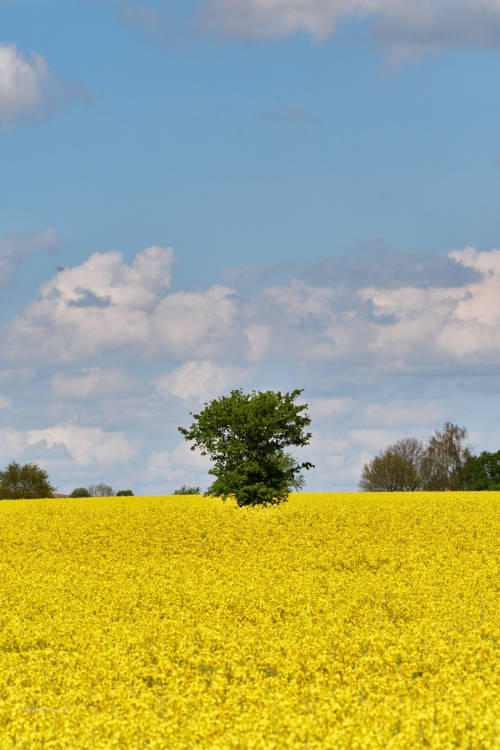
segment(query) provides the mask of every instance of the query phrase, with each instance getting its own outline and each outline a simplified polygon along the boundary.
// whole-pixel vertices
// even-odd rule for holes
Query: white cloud
[[[412,428],[413,426],[418,427],[432,425],[439,421],[445,420],[446,416],[446,409],[440,404],[436,402],[421,404],[408,404],[400,400],[394,400],[387,403],[376,403],[369,404],[364,408],[363,421],[366,425],[370,426],[395,428],[400,427]]]
[[[60,272],[40,289],[40,299],[32,301],[7,327],[6,336],[12,357],[18,361],[26,356],[28,346],[38,361],[68,363],[87,361],[89,357],[97,357],[110,350],[131,347],[141,350],[155,344],[152,334],[152,315],[163,291],[170,285],[174,257],[172,248],[161,248],[153,246],[138,254],[131,267],[123,262],[121,252],[95,253],[81,265]]]
[[[8,426],[4,426],[0,432],[0,456],[4,457],[8,457],[10,463],[11,457],[18,457],[27,443],[25,433]]]
[[[353,288],[309,284],[296,279],[285,285],[269,287],[248,300],[241,299],[231,288],[217,284],[203,291],[168,293],[174,260],[172,248],[153,247],[138,254],[130,266],[124,263],[121,252],[96,253],[79,266],[62,271],[40,288],[40,298],[29,303],[3,330],[3,354],[14,370],[26,366],[88,363],[112,352],[145,361],[166,358],[184,361],[182,368],[163,381],[163,388],[182,398],[201,398],[245,377],[242,364],[294,361],[319,366],[339,362],[359,378],[360,373],[374,377],[383,372],[407,372],[439,368],[500,363],[500,253],[496,250],[481,253],[473,248],[448,253],[454,264],[476,272],[469,277],[476,279],[454,286],[372,286]],[[62,375],[53,385],[64,388]]]
[[[227,34],[249,37],[282,37],[304,31],[318,41],[324,41],[334,33],[339,22],[347,18],[371,18],[374,34],[389,47],[393,58],[401,59],[425,49],[436,50],[452,45],[498,46],[500,42],[500,5],[498,0],[423,0],[418,3],[403,2],[399,0],[201,0],[198,7],[202,24],[211,29],[218,29]]]
[[[15,272],[16,267],[20,265],[28,258],[41,251],[48,250],[53,252],[57,251],[59,247],[56,230],[50,226],[42,233],[35,235],[11,235],[5,238],[0,238],[0,286],[6,285],[12,278]]]
[[[164,297],[158,305],[152,323],[152,337],[151,346],[158,351],[168,351],[180,358],[189,357],[196,353],[199,357],[209,358],[215,354],[221,355],[230,343],[234,333],[233,324],[237,314],[238,306],[234,298],[234,289],[217,284],[208,290],[199,292],[178,292]]]
[[[368,428],[364,429],[356,429],[348,431],[348,436],[350,443],[358,448],[363,448],[369,451],[373,454],[402,438],[408,437],[407,431],[399,429],[389,429]],[[410,437],[420,437],[416,433]]]
[[[414,368],[463,362],[472,363],[486,362],[491,363],[500,361],[500,344],[497,333],[500,320],[500,272],[499,251],[493,250],[487,253],[480,253],[469,247],[462,251],[454,251],[448,254],[464,266],[475,268],[485,274],[479,281],[465,284],[459,287],[417,289],[409,287],[389,290],[370,288],[358,291],[360,298],[373,302],[375,323],[371,324],[372,341],[371,346],[373,353],[392,362],[397,359]],[[389,316],[393,319],[388,325],[376,325],[377,318]]]
[[[66,423],[49,428],[34,430],[28,430],[24,437],[25,445],[32,447],[42,443],[49,448],[60,445],[64,446],[77,464],[83,467],[105,466],[128,463],[136,453],[140,443],[138,438],[129,440],[122,431],[110,433],[98,428],[82,427],[76,424]]]
[[[87,98],[87,94],[83,86],[76,86],[65,81],[52,71],[44,57],[36,52],[32,52],[29,56],[25,55],[14,42],[0,43],[0,122],[7,126],[23,121],[32,116],[45,117],[55,109],[64,104],[71,98]]]
[[[342,418],[347,416],[355,411],[357,404],[356,400],[350,397],[314,397],[308,400],[308,412],[312,420],[319,421],[330,420],[333,418]]]
[[[220,365],[210,360],[198,360],[196,361],[187,361],[170,373],[161,376],[155,379],[154,383],[158,391],[166,397],[172,395],[184,400],[193,400],[202,401],[223,395],[230,388],[237,388],[247,381],[252,373],[244,368],[227,365]]]
[[[141,438],[128,439],[123,431],[107,432],[99,428],[83,427],[73,422],[67,422],[47,428],[28,430],[5,428],[0,432],[0,455],[8,456],[10,460],[23,460],[49,462],[60,462],[61,457],[71,464],[67,468],[89,469],[122,466],[128,462],[136,455],[142,441]]]
[[[82,400],[94,400],[123,397],[137,393],[141,388],[140,382],[118,367],[103,369],[98,367],[84,368],[82,375],[71,376],[63,372],[56,372],[52,378],[52,394],[58,398]]]
[[[10,397],[6,395],[2,395],[0,392],[0,409],[7,409],[11,407],[12,406],[12,402]]]
[[[248,327],[244,332],[248,340],[249,350],[248,348],[247,358],[249,362],[258,362],[262,360],[268,349],[271,337],[271,330],[269,326],[265,325],[253,324]]]
[[[170,452],[166,451],[158,451],[150,455],[146,471],[143,477],[143,481],[152,481],[158,478],[173,480],[183,480],[186,474],[185,469],[176,468],[172,462],[172,458]]]
[[[26,384],[33,381],[36,376],[36,369],[32,368],[19,368],[15,369],[6,369],[0,370],[0,383],[13,385]]]
[[[170,451],[156,451],[151,454],[144,476],[144,481],[151,481],[158,477],[184,482],[185,480],[191,485],[199,481],[201,475],[205,480],[207,472],[211,465],[210,460],[208,456],[202,456],[197,450],[192,451],[185,440]]]

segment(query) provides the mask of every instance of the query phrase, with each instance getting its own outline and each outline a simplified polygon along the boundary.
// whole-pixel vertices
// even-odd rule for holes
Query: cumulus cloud
[[[437,421],[445,421],[446,415],[446,410],[443,405],[437,402],[409,404],[397,399],[385,403],[367,404],[362,413],[362,421],[368,426],[374,426],[386,428],[405,427],[405,428],[420,427],[434,424]]]
[[[59,246],[56,229],[49,227],[41,233],[34,235],[11,235],[4,238],[0,238],[0,286],[4,286],[8,284],[14,275],[16,268],[32,256],[41,251],[47,250],[53,252],[59,251]]]
[[[70,83],[59,76],[50,68],[44,57],[36,52],[26,55],[12,42],[0,43],[0,124],[11,126],[23,122],[32,117],[47,117],[56,109],[75,98],[89,98],[84,86]]]
[[[121,252],[95,253],[81,265],[62,271],[40,288],[40,297],[18,313],[3,331],[4,360],[13,362],[13,369],[36,364],[78,364],[113,352],[131,358],[180,360],[182,369],[164,377],[164,390],[183,398],[201,398],[206,385],[208,394],[218,380],[221,388],[244,377],[243,363],[250,367],[259,364],[294,360],[318,365],[335,362],[351,369],[369,365],[372,372],[406,372],[462,365],[479,367],[500,362],[500,347],[497,334],[500,318],[500,251],[479,252],[474,248],[452,251],[436,262],[425,261],[416,285],[410,285],[404,275],[398,284],[397,274],[374,273],[371,285],[365,273],[357,279],[349,272],[328,278],[327,274],[315,284],[301,279],[266,287],[253,296],[241,297],[232,288],[217,284],[206,290],[169,292],[174,258],[173,249],[153,246],[138,254],[131,265],[124,264]],[[433,277],[432,268],[441,269]]]
[[[9,429],[3,430],[0,439],[0,451],[4,455],[11,455],[14,459],[29,456],[38,456],[42,458],[68,456],[74,464],[84,468],[101,467],[117,464],[125,464],[136,454],[141,442],[139,438],[128,439],[123,431],[106,432],[100,428],[91,428],[69,422],[42,429],[23,430]]]
[[[171,273],[174,257],[172,248],[152,246],[137,255],[131,267],[124,263],[122,252],[95,253],[81,265],[61,271],[40,289],[40,298],[29,304],[8,326],[7,337],[14,358],[22,359],[26,346],[33,346],[41,360],[68,363],[86,360],[90,356],[97,356],[106,351],[131,346],[140,349],[151,339],[152,327],[151,315],[164,291],[171,284]]]
[[[148,42],[163,47],[168,44],[169,48],[178,46],[182,38],[186,36],[188,29],[183,21],[185,12],[184,7],[179,14],[175,3],[169,3],[163,10],[159,10],[136,0],[105,0],[111,5],[116,8],[118,20],[122,25],[131,27],[143,38]]]
[[[405,3],[400,0],[200,0],[198,9],[202,24],[207,28],[221,31],[226,34],[254,38],[284,37],[299,32],[305,32],[319,42],[324,41],[334,34],[339,22],[347,18],[367,19],[376,38],[389,47],[392,57],[401,59],[424,50],[438,50],[451,45],[484,46],[498,46],[500,42],[500,6],[497,0],[425,0],[419,3]]]
[[[40,444],[49,447],[56,445],[63,445],[76,463],[83,466],[104,466],[117,463],[127,463],[137,451],[139,440],[136,438],[130,441],[123,432],[110,433],[98,428],[83,427],[75,424],[62,424],[49,428],[27,431],[26,437],[27,445],[35,448]]]
[[[308,412],[314,421],[332,420],[332,418],[343,418],[355,412],[357,401],[350,397],[314,397],[307,400],[308,408]],[[302,400],[301,403],[307,403]]]
[[[244,330],[244,333],[248,341],[248,350],[246,356],[247,360],[251,363],[256,363],[262,361],[268,349],[271,338],[271,329],[269,325],[261,324],[253,324]]]
[[[12,406],[12,402],[10,396],[6,395],[2,395],[0,392],[0,410],[3,409],[7,409],[11,407]]]
[[[82,374],[70,375],[64,372],[56,372],[52,378],[52,393],[57,398],[73,400],[91,400],[114,399],[135,394],[141,390],[141,383],[122,369],[118,367],[103,369],[99,367],[83,368]]]
[[[430,286],[453,287],[481,279],[481,274],[478,269],[461,261],[454,253],[435,255],[426,254],[388,253],[383,248],[382,252],[376,252],[375,257],[361,258],[340,257],[328,259],[305,270],[302,276],[304,281],[317,285],[353,288],[360,288],[373,285],[385,288],[395,288],[409,286],[423,288]]]
[[[186,442],[178,444],[175,448],[170,451],[155,451],[150,455],[146,469],[143,475],[144,481],[151,481],[157,478],[163,478],[183,482],[187,480],[190,484],[194,481],[193,476],[197,477],[201,475],[205,477],[211,465],[210,460],[208,456],[202,456],[197,450],[192,451]]]
[[[153,246],[138,254],[130,266],[124,263],[121,252],[95,253],[81,265],[60,271],[55,277],[40,288],[40,298],[31,302],[4,328],[5,346],[10,356],[18,365],[23,360],[62,364],[82,363],[111,351],[149,358],[169,357],[179,359],[208,359],[221,356],[228,349],[236,355],[248,348],[248,343],[234,323],[239,310],[234,290],[219,284],[202,291],[166,293],[171,281],[174,258],[173,249]]]
[[[191,357],[196,351],[200,357],[209,358],[215,354],[221,355],[231,345],[236,334],[234,322],[238,312],[238,306],[233,289],[217,284],[207,290],[196,292],[179,292],[165,296],[158,304],[152,322],[153,334],[152,345],[157,351],[169,352],[180,358]]]
[[[460,251],[452,251],[449,255],[466,267],[478,271],[481,275],[479,281],[448,288],[434,287],[423,289],[404,287],[390,290],[366,288],[358,292],[361,298],[372,301],[374,312],[373,338],[371,345],[374,352],[388,356],[392,348],[392,361],[396,355],[407,366],[419,367],[433,362],[442,365],[446,362],[485,363],[499,362],[500,348],[497,342],[497,332],[500,321],[500,252],[496,250],[481,253],[470,247]],[[392,320],[390,325],[376,326],[376,318],[390,316]]]
[[[229,388],[237,388],[250,378],[252,373],[244,368],[230,365],[220,365],[210,360],[186,361],[171,372],[154,380],[154,384],[159,392],[166,397],[173,395],[183,400],[203,401],[223,395]]]

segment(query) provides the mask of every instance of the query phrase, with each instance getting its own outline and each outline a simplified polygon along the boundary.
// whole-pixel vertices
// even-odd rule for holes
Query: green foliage
[[[415,491],[422,488],[424,481],[422,473],[422,458],[425,451],[421,442],[414,438],[408,438],[397,442],[378,454],[374,459],[364,466],[360,483],[360,489],[373,492],[382,491]]]
[[[71,498],[91,497],[89,490],[84,487],[79,487],[81,488],[75,488],[70,495]]]
[[[127,490],[121,490],[116,493],[116,496],[134,496],[134,493],[132,492],[133,491],[129,489]]]
[[[462,470],[461,478],[465,489],[470,490],[489,490],[491,491],[500,489],[500,451],[493,453],[484,451],[478,456],[470,456]]]
[[[201,491],[200,487],[191,487],[184,485],[181,488],[174,490],[173,495],[190,495],[199,494],[202,492]]]
[[[11,462],[4,471],[0,471],[0,499],[43,498],[49,498],[54,496],[55,488],[50,484],[47,472],[33,463],[26,464],[22,466],[15,462]]]
[[[213,400],[198,414],[191,413],[195,420],[189,429],[178,428],[188,441],[192,441],[191,450],[201,449],[201,454],[210,456],[214,466],[208,472],[217,478],[204,494],[225,498],[235,495],[238,506],[277,504],[285,500],[293,487],[301,486],[300,470],[314,468],[310,462],[298,463],[283,449],[288,446],[304,446],[308,444],[312,433],[304,433],[304,428],[310,424],[310,418],[300,413],[307,409],[307,405],[297,405],[292,402],[304,391],[298,389],[286,394],[270,391],[245,394],[239,389],[226,396]]]

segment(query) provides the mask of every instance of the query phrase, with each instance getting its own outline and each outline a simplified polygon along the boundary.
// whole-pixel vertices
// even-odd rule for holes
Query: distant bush
[[[121,490],[116,493],[116,496],[134,496],[134,493],[132,492],[133,491],[129,489],[127,490]]]
[[[81,488],[75,488],[72,492],[69,497],[74,498],[86,497],[90,497],[91,495],[89,491],[89,490],[84,487],[79,487]]]
[[[201,491],[200,487],[188,487],[190,486],[183,485],[181,488],[177,489],[173,492],[173,495],[188,495],[199,494],[202,492]]]
[[[34,463],[26,464],[22,466],[13,461],[7,467],[4,471],[0,471],[0,499],[49,498],[54,496],[55,488],[50,484],[47,472]]]

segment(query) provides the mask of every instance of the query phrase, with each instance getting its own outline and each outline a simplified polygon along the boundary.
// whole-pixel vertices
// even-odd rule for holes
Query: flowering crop
[[[500,747],[498,674],[500,493],[408,493],[296,494],[280,506],[238,508],[235,503],[199,496],[18,500],[0,502],[0,748],[101,750],[111,748],[203,749],[344,748],[461,748],[492,750]]]

